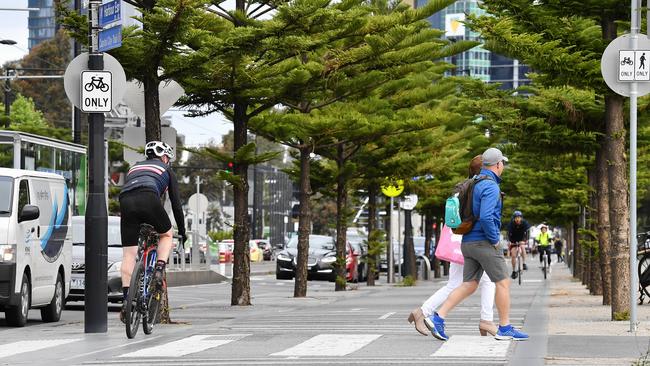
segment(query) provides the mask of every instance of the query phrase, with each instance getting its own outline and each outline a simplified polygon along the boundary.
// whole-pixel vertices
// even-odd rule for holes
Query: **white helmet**
[[[164,142],[160,141],[149,141],[145,146],[145,157],[149,158],[154,156],[161,157],[165,154],[170,160],[174,159],[175,155],[173,148]]]

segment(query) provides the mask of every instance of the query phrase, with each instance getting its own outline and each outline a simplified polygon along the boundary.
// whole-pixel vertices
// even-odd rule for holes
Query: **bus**
[[[87,170],[86,147],[81,145],[43,136],[17,131],[0,131],[0,167],[46,172],[59,174],[65,178],[67,187],[70,194],[70,199],[73,215],[85,215],[86,205]]]

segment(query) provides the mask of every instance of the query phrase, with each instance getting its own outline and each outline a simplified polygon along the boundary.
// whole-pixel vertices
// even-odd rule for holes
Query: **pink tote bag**
[[[462,235],[453,234],[451,229],[444,224],[441,232],[441,236],[436,249],[435,254],[436,257],[442,260],[452,262],[459,264],[464,264],[464,259],[461,251],[461,247]]]

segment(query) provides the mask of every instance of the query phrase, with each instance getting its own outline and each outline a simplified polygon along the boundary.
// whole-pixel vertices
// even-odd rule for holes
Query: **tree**
[[[62,128],[55,128],[48,124],[42,112],[36,108],[34,101],[30,98],[18,94],[12,104],[10,111],[10,119],[11,123],[9,129],[12,130],[30,133],[43,136],[49,136],[66,141],[71,141],[71,130]],[[0,106],[0,112],[4,114],[4,106]]]

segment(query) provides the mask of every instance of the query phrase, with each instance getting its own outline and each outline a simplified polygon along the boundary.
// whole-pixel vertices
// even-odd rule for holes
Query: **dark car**
[[[108,301],[114,303],[121,302],[123,298],[121,278],[122,251],[120,231],[120,217],[108,216],[108,264],[107,269]],[[85,285],[85,216],[72,216],[72,239],[73,243],[72,262],[71,285],[70,292],[67,301],[84,301]]]
[[[333,238],[328,236],[314,235],[309,235],[309,241],[308,266],[308,279],[326,279],[331,281],[335,280],[336,276],[333,265],[336,260],[335,242]],[[292,279],[295,275],[295,269],[297,261],[298,241],[298,237],[294,236],[287,244],[283,250],[277,253],[276,260],[276,279]]]

